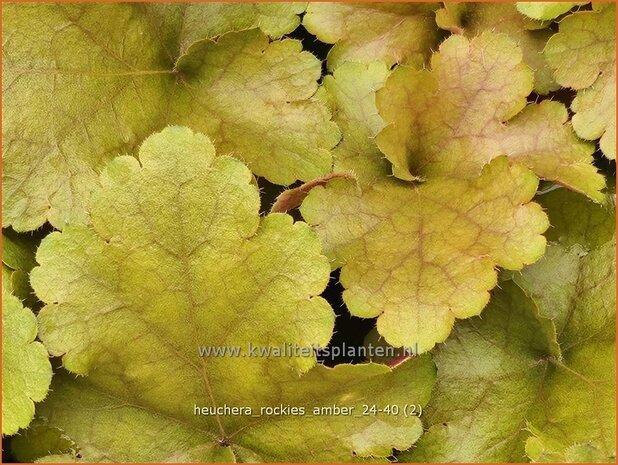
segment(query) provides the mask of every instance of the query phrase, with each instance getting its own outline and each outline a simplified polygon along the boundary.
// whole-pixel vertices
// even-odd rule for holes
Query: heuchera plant
[[[3,60],[2,257],[2,429],[5,460],[28,462],[335,462],[358,461],[442,462],[606,462],[615,460],[616,415],[616,218],[615,214],[616,14],[614,3],[4,3],[2,7]],[[314,350],[365,338],[365,347],[394,348],[394,356],[359,356],[341,363],[321,358]],[[312,347],[281,356],[254,356],[200,352],[203,347]]]

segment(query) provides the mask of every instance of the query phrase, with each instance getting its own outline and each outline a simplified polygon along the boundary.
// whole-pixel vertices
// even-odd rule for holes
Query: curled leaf
[[[562,104],[550,101],[527,105],[525,100],[532,90],[533,74],[523,61],[522,53],[514,41],[504,34],[484,33],[471,40],[458,36],[452,36],[441,44],[440,49],[432,58],[431,71],[400,67],[394,71],[377,95],[377,106],[387,125],[377,137],[378,146],[392,163],[394,175],[405,180],[424,179],[432,176],[445,175],[460,177],[475,177],[488,162],[498,156],[505,155],[529,167],[540,177],[557,182],[597,200],[603,196],[599,192],[604,186],[604,180],[592,164],[592,145],[579,140],[570,128],[567,111]]]
[[[290,189],[285,191],[278,196],[271,208],[271,213],[286,213],[293,209],[298,208],[311,190],[316,187],[326,185],[330,180],[340,178],[353,178],[352,176],[346,173],[332,173],[308,182],[296,188]]]

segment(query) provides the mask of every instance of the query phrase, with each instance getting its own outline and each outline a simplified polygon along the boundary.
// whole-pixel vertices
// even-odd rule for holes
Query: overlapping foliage
[[[574,3],[466,4],[228,3],[10,4],[3,5],[3,435],[12,435],[7,451],[19,461],[169,461],[180,462],[257,461],[615,461],[615,162],[615,5]],[[382,347],[415,348],[415,355],[324,367],[313,352],[281,357],[200,355],[198,347],[296,346],[329,348],[344,313],[376,321],[371,339]],[[354,407],[357,415],[196,414],[196,410],[239,405],[258,413],[263,406],[332,406]],[[422,415],[387,414],[359,415],[365,405],[418,405]]]

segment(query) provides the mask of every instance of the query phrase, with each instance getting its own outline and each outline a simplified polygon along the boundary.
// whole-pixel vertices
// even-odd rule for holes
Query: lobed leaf
[[[260,26],[275,37],[291,29],[299,21],[296,13],[303,10],[302,4],[274,5],[193,4],[160,6],[139,4],[26,4],[8,3],[3,14],[3,87],[4,97],[3,225],[19,231],[33,230],[48,220],[56,228],[88,222],[86,207],[101,170],[115,156],[133,152],[146,136],[171,124],[186,124],[206,133],[214,140],[220,153],[233,155],[248,163],[255,173],[282,184],[311,179],[329,171],[331,163],[330,151],[340,136],[325,107],[312,98],[321,70],[320,61],[302,48],[298,40],[286,39],[269,43],[268,36],[257,28],[237,33],[232,30]]]
[[[387,125],[377,137],[377,145],[392,163],[394,175],[405,180],[424,179],[433,176],[475,177],[488,162],[498,156],[505,155],[529,167],[540,177],[557,182],[597,200],[603,198],[599,191],[604,187],[604,180],[592,164],[592,145],[579,140],[569,127],[567,111],[562,104],[550,101],[527,105],[526,98],[532,90],[533,74],[523,61],[522,52],[508,36],[486,32],[471,40],[458,36],[452,36],[443,42],[431,62],[431,71],[400,67],[393,72],[382,89],[377,94],[377,106]]]
[[[601,150],[610,159],[615,159],[616,133],[616,51],[615,47],[616,39],[615,4],[596,4],[595,11],[586,11],[573,13],[560,22],[559,31],[548,43],[544,53],[549,64],[554,70],[556,80],[560,85],[576,89],[578,93],[571,106],[575,114],[572,119],[573,128],[581,138],[589,140],[600,139]]]
[[[2,435],[13,435],[20,429],[28,426],[34,415],[34,402],[40,402],[46,397],[52,376],[52,369],[45,349],[41,343],[35,341],[37,330],[36,318],[28,308],[24,307],[16,297],[3,289],[2,296],[2,412]]]
[[[434,374],[433,364],[423,357],[394,369],[379,365],[342,365],[333,369],[317,366],[314,354],[278,357],[232,356],[199,356],[198,346],[237,347],[325,346],[331,337],[335,316],[326,301],[317,296],[327,284],[330,268],[316,234],[305,224],[281,213],[259,217],[259,196],[248,169],[234,158],[218,156],[207,137],[174,126],[150,137],[141,146],[139,158],[119,157],[109,164],[89,207],[93,227],[73,226],[45,238],[36,256],[41,266],[32,270],[32,284],[46,306],[40,313],[41,337],[51,354],[62,356],[65,369],[87,377],[81,381],[58,375],[49,398],[41,408],[41,414],[75,441],[85,461],[210,461],[351,460],[355,457],[390,456],[393,447],[407,449],[423,431],[418,417],[361,417],[351,423],[347,417],[195,415],[194,406],[245,406],[259,411],[264,406],[293,405],[311,407],[319,396],[326,405],[337,403],[360,408],[365,401],[427,403]]]
[[[323,42],[334,45],[328,56],[328,68],[333,70],[345,62],[354,62],[369,63],[379,60],[389,66],[397,63],[413,64],[421,67],[441,38],[433,21],[433,11],[439,7],[439,3],[354,3],[316,2],[309,3],[303,21],[303,26]]]
[[[48,426],[47,420],[43,419],[39,415],[25,430],[21,431],[19,435],[13,437],[10,443],[10,452],[17,462],[26,463],[33,463],[37,461],[50,461],[48,458],[49,455],[70,457],[74,460],[79,453],[76,444],[65,434],[60,429]],[[54,382],[56,382],[57,374],[54,378]]]
[[[402,457],[403,461],[525,461],[527,455],[534,461],[587,460],[609,462],[615,458],[615,232],[601,235],[592,225],[598,225],[607,231],[615,224],[615,211],[595,205],[561,189],[541,198],[555,228],[549,231],[552,239],[545,257],[501,285],[482,317],[459,323],[450,338],[434,353],[438,377],[427,414],[429,429],[414,451]],[[563,228],[560,219],[565,212],[569,218],[569,228]]]
[[[388,162],[375,144],[375,136],[385,127],[376,107],[376,91],[384,85],[389,73],[387,67],[378,61],[367,65],[358,63],[346,63],[337,68],[332,75],[325,75],[319,95],[332,111],[334,120],[342,131],[342,140],[333,151],[333,172],[350,172],[362,183],[370,184],[387,176],[390,171]]]
[[[205,4],[195,3],[144,3],[143,8],[158,30],[164,42],[171,45],[166,51],[170,54],[170,58],[184,55],[193,43],[206,39],[211,39],[232,31],[241,31],[256,28],[260,29],[271,38],[277,39],[295,30],[300,23],[300,15],[306,11],[307,2],[247,3],[214,2]]]
[[[537,178],[522,165],[511,165],[504,156],[487,165],[479,178],[470,180],[443,177],[431,179],[417,187],[394,181],[382,181],[365,188],[359,187],[349,180],[332,180],[326,188],[318,187],[312,190],[301,206],[302,217],[320,234],[326,252],[342,270],[340,279],[345,289],[343,297],[351,314],[366,318],[377,317],[378,332],[393,346],[417,347],[420,352],[427,351],[447,337],[456,318],[466,318],[479,314],[489,299],[488,291],[496,285],[496,266],[517,269],[540,258],[544,252],[545,240],[542,234],[548,226],[546,217],[537,204],[530,202],[536,191]]]
[[[80,447],[80,454],[86,461],[129,461],[222,462],[288,461],[319,462],[327,460],[350,461],[391,455],[393,447],[406,450],[423,433],[419,418],[354,418],[353,424],[348,417],[316,416],[279,417],[237,420],[235,425],[223,423],[229,442],[223,440],[216,429],[195,420],[162,414],[156,408],[133,405],[124,397],[117,397],[94,386],[86,380],[74,381],[64,374],[56,377],[50,399],[42,405],[41,413],[50,415],[53,424],[62,424],[65,431]],[[364,403],[389,403],[396,399],[427,403],[434,374],[433,364],[426,358],[419,358],[393,370],[383,365],[340,365],[332,369],[318,365],[302,378],[292,377],[278,382],[274,379],[265,380],[270,387],[279,386],[283,391],[267,405],[291,404],[306,407],[309,412],[316,403],[316,396],[320,396],[319,406],[342,402],[360,412]],[[250,398],[250,392],[244,392],[243,396]]]
[[[35,238],[32,236],[18,234],[11,230],[2,230],[2,263],[6,266],[13,270],[19,270],[28,273],[36,264],[35,258],[36,242]]]

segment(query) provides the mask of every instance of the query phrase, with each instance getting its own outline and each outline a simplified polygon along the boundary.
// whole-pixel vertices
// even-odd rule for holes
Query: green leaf
[[[549,359],[559,357],[559,347],[555,340],[555,329],[549,319],[539,316],[538,308],[513,282],[501,283],[502,290],[493,295],[492,301],[481,317],[459,322],[450,337],[432,356],[438,368],[438,377],[425,418],[428,430],[415,449],[400,457],[401,462],[463,462],[467,461],[494,462],[524,462],[524,442],[528,434],[525,430],[527,420],[535,409],[539,412],[543,407],[541,389],[549,372],[554,370]]]
[[[584,197],[559,189],[537,197],[541,203],[548,212],[550,216],[552,227],[548,230],[546,235],[549,241],[561,244],[565,248],[578,244],[588,249],[597,248],[612,240],[616,232],[615,215],[615,186],[612,186],[603,203],[595,207]]]
[[[524,61],[534,72],[534,91],[543,95],[560,88],[553,78],[553,72],[549,67],[542,52],[548,40],[553,33],[544,22],[532,20],[519,13],[515,5],[511,3],[445,3],[443,8],[436,12],[436,22],[442,28],[472,39],[486,31],[490,31],[506,34],[514,40],[521,49]]]
[[[21,428],[27,427],[34,415],[34,402],[40,402],[45,398],[51,381],[52,371],[47,352],[41,343],[35,341],[37,330],[36,318],[28,308],[24,307],[16,297],[3,290],[2,295],[2,379],[2,435],[13,435]]]
[[[49,400],[42,405],[41,414],[52,416],[52,423],[62,424],[65,432],[80,445],[80,452],[84,460],[209,462],[218,461],[352,461],[355,457],[390,456],[393,448],[406,449],[423,433],[419,418],[389,417],[286,416],[256,419],[222,417],[222,421],[229,444],[206,418],[192,416],[193,405],[183,391],[176,393],[188,414],[169,415],[131,395],[117,396],[88,382],[88,378],[76,381],[65,375],[55,377]],[[344,405],[354,407],[356,412],[362,412],[363,403],[383,405],[407,401],[425,404],[429,397],[435,369],[428,358],[422,357],[407,362],[393,370],[383,365],[340,365],[332,369],[318,365],[301,378],[291,375],[281,379],[267,378],[260,384],[251,385],[270,390],[273,395],[265,405],[275,406],[284,405],[304,406],[309,413],[314,406]],[[235,389],[248,385],[228,383],[228,395],[218,395],[221,402],[233,400],[253,404],[255,389],[251,392],[233,393]],[[223,381],[213,378],[213,390],[223,389]],[[262,362],[265,370],[276,364],[271,362]],[[229,375],[227,369],[218,375]]]
[[[29,282],[29,275],[19,270],[11,270],[3,265],[3,278],[5,281],[3,287],[3,291],[9,292],[20,299],[22,303],[33,310],[37,310],[39,306],[39,303],[34,294]]]
[[[36,418],[29,426],[26,430],[21,431],[19,435],[12,438],[10,445],[10,450],[13,456],[19,462],[31,463],[36,461],[41,458],[51,455],[66,455],[74,458],[78,452],[75,443],[59,429],[50,427],[45,419]],[[47,459],[43,461],[51,461]]]
[[[289,30],[299,21],[295,13],[303,9],[300,5],[228,5],[214,4],[153,6],[140,4],[9,4],[4,9],[3,99],[3,224],[19,231],[31,230],[48,221],[60,230],[66,224],[87,223],[86,205],[103,167],[113,157],[134,152],[146,136],[171,124],[184,124],[206,133],[215,141],[219,153],[233,155],[248,163],[253,171],[275,183],[286,184],[319,176],[331,170],[331,149],[340,137],[327,109],[313,98],[321,71],[320,61],[308,52],[301,51],[301,42],[289,39],[271,42],[260,29],[218,35],[231,30],[259,25],[275,36]]]
[[[615,261],[611,249],[615,241],[616,221],[615,208],[607,206],[596,206],[577,195],[560,189],[540,197],[539,201],[548,212],[552,226],[548,231],[548,238],[551,242],[546,254],[538,263],[527,268],[521,274],[515,273],[512,278],[537,302],[543,314],[553,319],[559,331],[564,329],[566,317],[572,314],[597,315],[602,321],[608,317],[605,313],[614,309],[609,308],[615,289],[615,280],[610,279],[614,274]],[[565,338],[578,339],[580,335],[571,335],[567,332],[562,334],[562,344]],[[595,293],[588,288],[595,285]]]
[[[469,180],[441,177],[433,178],[419,186],[385,180],[364,188],[349,180],[332,180],[326,188],[318,187],[312,190],[301,206],[302,216],[316,229],[334,266],[342,266],[341,281],[345,289],[343,298],[352,314],[361,317],[378,317],[377,324],[378,331],[390,345],[413,347],[417,344],[419,352],[425,352],[447,337],[456,318],[466,318],[479,314],[489,299],[488,291],[496,285],[496,266],[517,269],[540,258],[544,252],[545,240],[542,234],[548,226],[546,217],[537,204],[530,202],[536,191],[538,180],[528,169],[500,157],[486,166],[479,178]]]
[[[542,204],[547,208],[553,227],[550,238],[554,241],[543,259],[513,278],[538,304],[542,313],[554,319],[563,356],[552,384],[554,391],[546,398],[545,415],[530,419],[529,427],[533,435],[528,441],[526,448],[531,460],[546,461],[562,456],[568,460],[604,462],[615,460],[616,407],[615,403],[616,353],[615,343],[616,335],[615,319],[616,301],[616,246],[615,233],[616,215],[614,205],[596,206],[571,193],[559,190],[542,197]]]
[[[555,78],[560,85],[578,90],[577,95],[572,104],[572,109],[575,114],[572,119],[573,128],[581,138],[589,140],[600,139],[600,145],[603,152],[609,159],[615,159],[616,133],[616,52],[615,45],[616,41],[615,4],[598,4],[595,11],[576,12],[563,19],[559,26],[559,32],[550,39],[544,52],[548,62],[554,70]]]
[[[317,2],[309,3],[303,22],[305,28],[323,42],[334,45],[328,56],[328,67],[332,70],[346,62],[369,63],[380,60],[388,66],[398,63],[412,64],[422,66],[441,37],[433,22],[433,11],[439,7],[439,3],[354,3]]]
[[[516,6],[518,11],[531,18],[537,20],[552,20],[567,12],[576,6],[584,5],[589,2],[517,2]]]
[[[604,186],[604,180],[592,164],[593,146],[578,139],[570,128],[566,108],[560,103],[549,101],[527,105],[525,100],[532,90],[533,74],[523,61],[522,52],[510,38],[503,34],[484,33],[471,40],[458,36],[452,36],[442,43],[439,51],[432,57],[431,70],[417,70],[401,66],[393,72],[382,89],[377,94],[377,106],[387,125],[377,137],[378,146],[393,164],[393,174],[402,179],[411,180],[440,175],[475,178],[486,163],[498,156],[505,155],[528,166],[540,177],[557,182],[597,200],[603,197],[599,192]]]
[[[513,275],[513,281],[504,281],[481,318],[459,323],[450,338],[434,353],[438,377],[427,414],[429,430],[412,453],[400,458],[405,461],[523,461],[525,452],[535,461],[593,460],[612,461],[615,457],[615,334],[615,211],[596,205],[568,191],[560,190],[540,197],[553,225],[550,237],[557,241],[550,243],[546,256],[538,262]],[[568,228],[563,228],[562,218],[568,214]],[[606,232],[611,226],[614,230],[608,238]]]
[[[420,436],[423,427],[417,417],[347,417],[195,415],[194,407],[250,407],[259,415],[261,407],[285,405],[312,407],[336,403],[361,409],[362,403],[427,403],[435,370],[428,358],[418,358],[393,369],[379,365],[340,365],[333,369],[317,366],[313,353],[279,357],[251,357],[248,347],[325,346],[333,333],[334,315],[328,303],[319,296],[328,282],[330,267],[316,234],[305,224],[283,214],[270,214],[260,219],[258,190],[248,169],[232,157],[216,156],[209,139],[184,128],[169,128],[145,140],[138,158],[118,157],[107,167],[89,208],[93,227],[73,226],[45,238],[36,255],[40,266],[32,270],[32,284],[46,306],[39,314],[42,339],[52,354],[62,355],[65,369],[88,377],[78,380],[66,375],[56,377],[50,397],[41,408],[41,415],[76,442],[85,461],[271,461],[280,460],[347,461],[359,457],[390,456],[393,448],[406,449]],[[247,356],[199,356],[200,345],[241,348]]]

